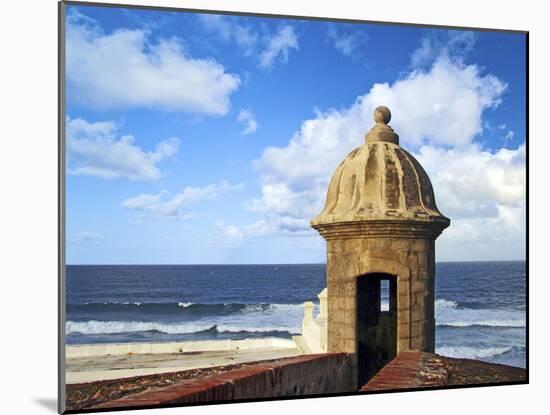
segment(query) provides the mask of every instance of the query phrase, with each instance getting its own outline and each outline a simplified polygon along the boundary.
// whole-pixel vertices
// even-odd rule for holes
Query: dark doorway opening
[[[358,385],[362,386],[387,363],[396,356],[397,344],[397,306],[396,291],[397,279],[394,275],[379,273],[363,275],[357,278],[357,317],[356,332],[358,360]]]

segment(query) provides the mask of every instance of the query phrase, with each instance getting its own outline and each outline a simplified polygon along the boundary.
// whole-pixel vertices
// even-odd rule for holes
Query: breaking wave
[[[494,347],[480,348],[464,346],[449,347],[444,346],[436,349],[436,351],[439,354],[450,357],[458,358],[481,359],[500,355],[507,352],[511,351],[514,347]]]
[[[66,322],[67,334],[106,334],[153,331],[170,334],[180,334],[197,333],[217,327],[219,332],[264,332],[279,331],[299,334],[304,313],[303,304],[269,304],[265,303],[249,304],[236,303],[218,304],[208,304],[189,302],[159,303],[116,303],[71,304],[67,307],[79,317]],[[457,328],[478,326],[493,327],[525,327],[525,312],[518,310],[490,309],[477,309],[461,307],[457,302],[438,298],[435,303],[436,326]]]
[[[288,327],[266,327],[222,325],[200,324],[191,323],[173,324],[167,324],[156,322],[145,322],[133,321],[129,322],[121,321],[98,321],[93,320],[84,322],[67,321],[66,325],[66,330],[67,334],[114,334],[136,332],[156,332],[168,334],[187,334],[205,332],[216,332],[220,333],[229,332],[288,332]]]
[[[460,327],[480,326],[495,327],[525,327],[525,312],[518,310],[492,309],[482,309],[462,308],[456,302],[443,299],[438,299],[435,303],[435,316],[437,326]]]

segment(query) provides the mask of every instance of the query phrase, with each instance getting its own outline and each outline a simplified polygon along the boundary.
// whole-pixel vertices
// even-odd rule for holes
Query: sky
[[[525,35],[518,33],[452,30],[381,24],[353,23],[68,5],[66,19],[66,243],[68,264],[168,264],[325,263],[326,243],[308,223],[323,208],[328,181],[337,165],[350,151],[364,143],[364,135],[372,126],[373,108],[386,104],[392,111],[391,125],[400,137],[400,145],[417,158],[431,178],[438,207],[452,222],[435,243],[437,261],[525,260],[526,180],[526,98]]]

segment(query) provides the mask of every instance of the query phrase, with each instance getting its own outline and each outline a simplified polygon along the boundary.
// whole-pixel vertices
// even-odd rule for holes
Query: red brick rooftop
[[[439,387],[462,385],[510,383],[515,382],[523,382],[527,381],[526,370],[505,365],[482,362],[477,360],[451,358],[429,353],[414,351],[416,352],[402,352],[375,375],[360,391],[367,392],[385,390]]]

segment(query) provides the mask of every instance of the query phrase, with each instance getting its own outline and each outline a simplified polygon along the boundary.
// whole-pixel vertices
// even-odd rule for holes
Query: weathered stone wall
[[[155,389],[151,389],[98,405],[91,409],[119,408],[137,406],[152,406],[201,402],[206,402],[283,397],[350,392],[356,391],[355,385],[352,378],[352,359],[350,355],[343,353],[309,355],[264,362],[193,381]]]
[[[419,350],[433,353],[435,347],[434,292],[434,277],[435,271],[434,240],[429,238],[366,238],[357,237],[353,238],[330,239],[327,242],[328,332],[328,352],[357,353],[356,329],[357,315],[357,287],[356,278],[367,278],[369,273],[385,273],[397,276],[397,351]]]

